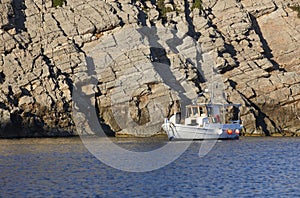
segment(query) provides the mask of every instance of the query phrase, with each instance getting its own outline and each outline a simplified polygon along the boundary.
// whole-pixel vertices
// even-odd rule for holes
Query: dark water
[[[194,142],[183,155],[172,163],[158,170],[142,173],[134,173],[117,170],[105,165],[98,160],[84,147],[79,138],[61,139],[35,139],[13,140],[0,140],[0,197],[300,197],[300,138],[243,138],[237,141],[226,141],[218,142],[210,153],[202,158],[198,157],[200,142]],[[136,150],[148,148],[155,148],[166,143],[162,140],[150,142],[128,140],[120,143],[123,147],[130,147]]]

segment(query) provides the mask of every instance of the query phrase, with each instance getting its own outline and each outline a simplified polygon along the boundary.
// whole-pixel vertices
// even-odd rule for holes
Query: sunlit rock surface
[[[155,5],[148,1],[71,1],[67,0],[62,7],[52,7],[51,1],[9,0],[1,0],[0,10],[0,137],[70,136],[79,134],[74,121],[72,98],[76,82],[93,79],[95,86],[82,88],[82,94],[89,94],[94,98],[95,108],[100,122],[107,132],[115,135],[151,136],[161,132],[160,126],[164,118],[179,110],[179,101],[187,102],[193,100],[202,90],[207,89],[213,66],[220,73],[215,80],[224,82],[227,102],[242,103],[241,117],[245,134],[288,135],[300,135],[300,70],[299,43],[300,20],[290,6],[299,6],[296,1],[272,0],[255,1],[251,0],[234,1],[204,0],[200,9],[194,6],[192,1],[160,1]],[[209,100],[205,93],[201,100]],[[93,63],[87,62],[88,58],[92,59]],[[146,34],[154,30],[153,34]]]

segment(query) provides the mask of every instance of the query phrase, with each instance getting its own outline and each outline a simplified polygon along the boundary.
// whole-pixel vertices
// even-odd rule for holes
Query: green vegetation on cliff
[[[52,5],[53,7],[62,6],[66,0],[52,0]]]
[[[158,10],[160,14],[161,19],[162,18],[166,18],[166,14],[169,12],[172,12],[173,11],[172,8],[168,7],[165,7],[165,5],[164,0],[158,0],[157,3]]]
[[[298,13],[298,18],[300,18],[300,6],[299,5],[297,6],[290,6],[290,7],[293,11],[297,11]]]
[[[194,0],[194,2],[192,6],[192,10],[196,8],[199,8],[197,9],[202,10],[202,0]]]

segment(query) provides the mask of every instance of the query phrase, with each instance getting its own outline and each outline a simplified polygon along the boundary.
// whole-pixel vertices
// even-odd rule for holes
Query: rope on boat
[[[175,132],[174,132],[176,129],[174,123],[170,122],[171,123],[168,123],[170,127],[170,128],[172,131],[173,136],[169,138],[169,140],[173,140],[175,136]]]

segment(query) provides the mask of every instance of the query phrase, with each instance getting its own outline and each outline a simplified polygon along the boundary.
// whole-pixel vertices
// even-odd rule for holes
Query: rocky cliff
[[[299,6],[298,2],[291,0],[228,0],[224,1],[216,0],[183,0],[132,1],[108,0],[103,1],[91,0],[84,1],[74,0],[67,0],[62,7],[52,7],[52,1],[14,0],[0,0],[0,117],[0,137],[65,136],[78,134],[73,117],[73,100],[76,82],[92,80],[94,86],[84,85],[80,92],[93,96],[99,120],[106,131],[120,135],[150,136],[159,133],[163,118],[171,115],[179,106],[179,100],[190,101],[208,86],[208,70],[213,65],[220,74],[217,79],[223,82],[227,101],[243,104],[241,113],[245,134],[288,135],[300,135],[300,20],[295,7]]]

